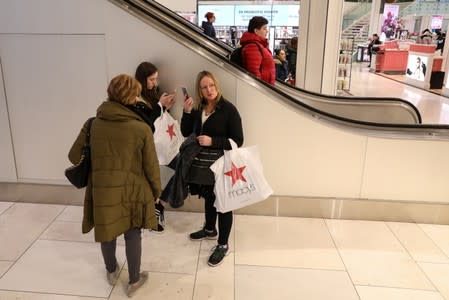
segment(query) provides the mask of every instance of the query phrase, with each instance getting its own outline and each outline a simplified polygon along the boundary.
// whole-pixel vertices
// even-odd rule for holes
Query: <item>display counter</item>
[[[377,52],[376,59],[376,72],[382,72],[388,74],[405,74],[407,66],[408,56],[408,51],[404,50],[392,49],[384,49],[386,50],[381,50]]]
[[[405,44],[406,47],[395,40],[396,41],[389,41],[379,46],[379,50],[376,56],[376,63],[375,67],[377,72],[382,72],[388,74],[405,74],[406,69],[407,65],[408,55],[408,44]]]
[[[408,59],[404,82],[424,89],[429,89],[431,76],[433,70],[433,66],[435,50],[436,45],[416,44],[410,44]]]

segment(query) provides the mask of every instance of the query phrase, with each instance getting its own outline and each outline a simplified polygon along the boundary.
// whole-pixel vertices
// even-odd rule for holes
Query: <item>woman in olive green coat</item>
[[[129,274],[128,297],[147,280],[148,272],[140,273],[141,253],[141,228],[148,228],[157,229],[154,200],[160,196],[161,188],[159,164],[155,150],[152,132],[146,123],[135,113],[124,105],[134,104],[141,91],[141,86],[135,79],[127,75],[122,74],[112,79],[108,89],[108,101],[102,103],[97,110],[97,116],[93,121],[90,136],[92,171],[86,190],[82,231],[87,234],[94,227],[95,241],[101,242],[101,247],[107,271],[107,278],[110,284],[114,285],[117,281],[120,269],[115,258],[116,239],[120,234],[125,234],[126,252]],[[87,129],[87,121],[69,152],[69,158],[72,163],[77,163],[80,159]]]

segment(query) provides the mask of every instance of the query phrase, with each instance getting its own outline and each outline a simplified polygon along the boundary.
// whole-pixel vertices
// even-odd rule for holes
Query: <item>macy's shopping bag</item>
[[[225,151],[223,156],[211,165],[210,169],[214,172],[215,180],[214,192],[216,196],[215,205],[218,211],[223,213],[247,206],[266,199],[273,193],[263,174],[263,167],[259,155],[257,146],[238,148],[236,144],[233,140],[229,139],[233,150]]]
[[[168,165],[179,152],[179,148],[184,141],[184,137],[182,135],[178,121],[173,118],[167,111],[165,111],[155,120],[154,124],[155,128],[154,137],[154,141],[159,162],[160,165]]]

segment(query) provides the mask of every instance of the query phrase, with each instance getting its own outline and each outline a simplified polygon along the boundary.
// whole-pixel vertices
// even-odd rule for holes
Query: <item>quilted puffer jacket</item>
[[[95,231],[95,241],[100,242],[111,241],[131,228],[135,227],[157,229],[154,200],[161,194],[161,187],[159,165],[155,149],[152,133],[148,125],[135,113],[126,107],[116,102],[106,101],[97,108],[97,115],[92,124],[90,141],[91,145],[92,169],[85,195],[82,231],[87,234],[93,227]],[[69,160],[74,164],[78,163],[80,159],[87,129],[86,122],[69,152]]]
[[[274,85],[276,78],[276,74],[274,61],[271,52],[268,47],[268,41],[259,36],[254,33],[244,32],[240,40],[240,43],[243,48],[242,53],[244,68],[266,82]]]

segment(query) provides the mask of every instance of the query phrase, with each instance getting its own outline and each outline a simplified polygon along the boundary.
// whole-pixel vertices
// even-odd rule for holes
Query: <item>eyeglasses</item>
[[[215,84],[211,83],[211,84],[204,86],[200,87],[201,90],[205,90],[215,88]]]

